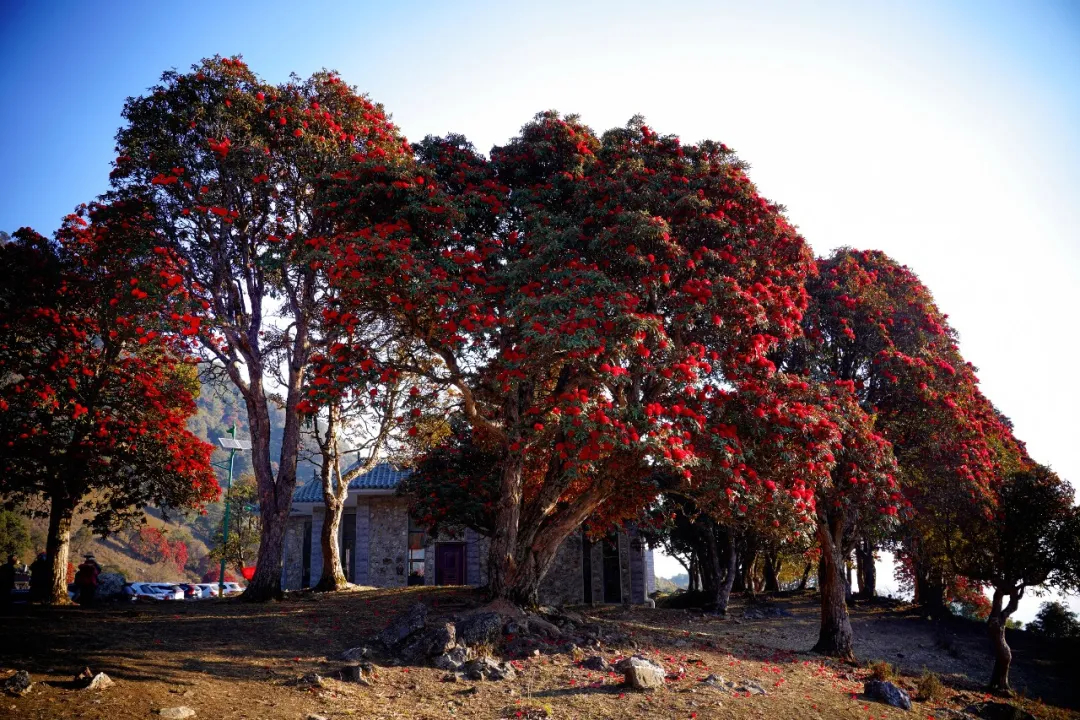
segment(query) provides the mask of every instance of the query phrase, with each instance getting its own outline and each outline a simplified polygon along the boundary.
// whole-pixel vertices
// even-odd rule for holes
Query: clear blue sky
[[[1075,379],[1080,339],[1080,5],[1074,2],[713,2],[377,3],[259,2],[240,10],[237,3],[76,3],[3,0],[0,14],[0,230],[30,225],[49,233],[64,213],[104,190],[124,97],[141,93],[167,68],[185,69],[204,56],[241,53],[255,71],[271,82],[329,67],[385,105],[409,137],[463,131],[482,151],[509,138],[535,112],[549,108],[578,113],[599,132],[641,112],[658,131],[678,133],[690,142],[711,136],[737,149],[765,195],[783,204],[818,254],[840,245],[882,249],[919,272],[959,332],[963,354],[980,367],[985,392],[1012,420],[1034,456],[1080,485],[1080,384]]]

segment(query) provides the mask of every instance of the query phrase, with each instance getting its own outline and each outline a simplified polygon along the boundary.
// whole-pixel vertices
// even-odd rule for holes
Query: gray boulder
[[[345,650],[340,656],[341,660],[349,662],[356,662],[367,658],[371,656],[371,650],[366,646],[359,646]]]
[[[623,673],[626,684],[635,689],[646,690],[657,688],[663,686],[666,674],[663,668],[645,657],[637,655],[620,660],[615,666],[616,671]]]
[[[379,635],[379,639],[388,649],[397,650],[415,633],[425,628],[428,610],[425,604],[417,602],[407,610],[394,618],[390,623]]]
[[[468,661],[461,669],[466,679],[475,681],[480,680],[486,680],[497,681],[514,679],[516,672],[507,662],[499,663],[489,657],[483,657]]]
[[[19,671],[5,681],[3,687],[4,691],[12,695],[19,696],[25,695],[31,690],[33,683],[27,671]]]
[[[911,710],[911,704],[910,698],[907,692],[890,682],[877,680],[871,680],[864,683],[864,693],[871,699],[879,701],[891,706],[901,708],[905,710]]]
[[[372,686],[374,678],[374,666],[371,662],[362,661],[344,666],[339,673],[339,676],[343,681],[356,683],[365,686]]]
[[[596,656],[591,656],[581,661],[580,666],[581,668],[600,672],[609,672],[613,669],[608,661],[601,656],[595,655]]]
[[[498,639],[503,626],[503,619],[498,613],[490,612],[483,612],[468,616],[456,623],[456,633],[458,641],[468,646],[473,646],[483,644],[494,644]]]
[[[456,632],[454,623],[441,623],[434,626],[430,626],[410,637],[399,652],[399,656],[404,662],[411,663],[424,658],[442,655],[454,647],[456,643]]]
[[[186,720],[195,717],[196,713],[192,708],[185,706],[179,706],[175,707],[163,708],[158,711],[159,716],[167,720]]]
[[[455,671],[459,670],[469,659],[469,654],[467,648],[460,646],[456,646],[449,649],[435,658],[434,663],[435,667],[442,670]]]
[[[107,674],[103,673],[96,673],[89,681],[85,688],[87,690],[103,690],[114,686],[115,684]]]

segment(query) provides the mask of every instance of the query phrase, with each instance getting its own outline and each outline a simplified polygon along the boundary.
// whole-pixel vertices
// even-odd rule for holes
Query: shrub
[[[920,701],[937,701],[943,698],[945,691],[944,685],[937,674],[925,668],[918,679],[916,685],[916,699]]]
[[[869,662],[868,668],[870,671],[870,677],[875,680],[886,681],[891,681],[897,678],[898,673],[896,668],[891,664],[883,660]]]

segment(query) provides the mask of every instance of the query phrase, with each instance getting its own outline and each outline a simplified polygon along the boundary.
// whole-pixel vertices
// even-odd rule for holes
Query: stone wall
[[[305,517],[288,517],[283,542],[282,587],[286,590],[298,590],[302,588],[303,563],[303,553]]]
[[[370,532],[369,559],[367,584],[379,587],[398,587],[407,585],[408,512],[406,499],[394,496],[389,497],[373,496],[368,499]]]
[[[575,532],[564,541],[557,551],[550,568],[541,583],[539,594],[541,603],[555,605],[579,604],[583,602],[584,594],[584,583],[582,561],[582,536],[580,532]]]
[[[371,585],[370,576],[370,499],[366,497],[358,497],[356,501],[355,556],[355,578],[354,583],[358,585]]]

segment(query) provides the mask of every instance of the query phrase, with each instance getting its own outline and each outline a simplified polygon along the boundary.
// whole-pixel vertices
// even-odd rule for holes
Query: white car
[[[184,592],[179,586],[163,583],[151,583],[135,582],[124,586],[124,594],[135,600],[151,600],[155,601],[174,600],[184,600]]]
[[[226,596],[230,595],[239,594],[243,592],[244,588],[236,582],[224,582],[224,593]]]
[[[203,591],[202,598],[211,598],[218,597],[218,585],[215,583],[200,583],[195,586],[199,588]]]

